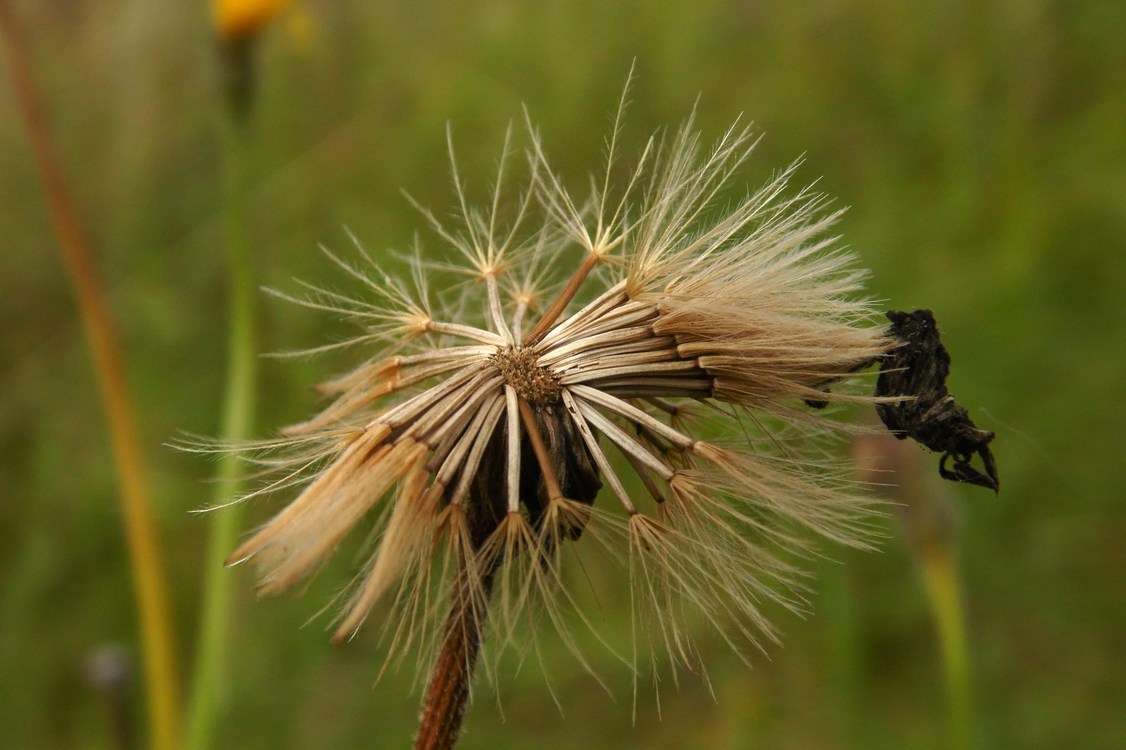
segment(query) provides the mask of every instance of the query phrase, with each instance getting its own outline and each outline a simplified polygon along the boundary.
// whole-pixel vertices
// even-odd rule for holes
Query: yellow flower
[[[227,40],[244,38],[256,33],[289,5],[289,0],[212,0],[212,19],[220,35]]]

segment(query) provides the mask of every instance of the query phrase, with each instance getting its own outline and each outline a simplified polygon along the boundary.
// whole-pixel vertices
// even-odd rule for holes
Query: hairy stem
[[[480,651],[494,575],[502,562],[498,555],[481,561],[479,553],[499,526],[506,512],[505,429],[496,429],[490,437],[484,457],[470,486],[466,512],[467,544],[460,550],[451,599],[451,607],[445,623],[438,655],[435,661],[414,746],[415,750],[448,750],[456,744],[468,702],[475,665]]]
[[[444,627],[442,642],[427,691],[419,729],[414,746],[415,750],[449,750],[456,745],[467,706],[475,664],[480,650],[486,608],[473,602],[472,585],[464,575],[459,575],[459,582],[454,591],[452,605]],[[484,597],[479,597],[487,602],[491,587],[492,575],[482,581]]]

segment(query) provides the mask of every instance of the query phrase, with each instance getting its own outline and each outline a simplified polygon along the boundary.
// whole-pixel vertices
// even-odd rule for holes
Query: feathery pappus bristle
[[[414,258],[411,284],[396,278],[360,248],[358,263],[325,253],[364,289],[356,298],[318,287],[296,302],[351,317],[364,329],[350,344],[371,355],[356,368],[318,388],[330,401],[321,412],[264,447],[285,488],[308,475],[300,494],[233,552],[230,562],[255,561],[265,593],[287,589],[314,571],[355,527],[375,525],[369,556],[335,625],[335,640],[351,638],[381,601],[387,612],[379,626],[396,656],[438,635],[450,595],[473,617],[488,618],[493,642],[500,647],[526,637],[516,623],[530,614],[555,624],[568,644],[580,650],[560,607],[571,604],[561,552],[570,545],[603,544],[630,570],[637,643],[693,667],[692,622],[710,621],[736,649],[775,635],[760,606],[769,601],[800,608],[803,572],[793,559],[819,537],[860,547],[869,543],[872,506],[828,459],[820,438],[837,424],[812,408],[830,402],[873,401],[848,385],[891,346],[860,292],[860,275],[829,233],[836,218],[820,195],[788,189],[792,168],[741,200],[731,201],[730,182],[755,145],[747,128],[733,127],[708,149],[690,120],[671,139],[650,141],[620,190],[610,184],[610,166],[587,199],[575,199],[560,182],[531,127],[522,185],[508,198],[515,157],[507,139],[492,197],[481,210],[470,205],[456,165],[453,172],[459,218],[452,227],[424,211],[424,217],[455,261]],[[617,130],[609,143],[614,163]]]

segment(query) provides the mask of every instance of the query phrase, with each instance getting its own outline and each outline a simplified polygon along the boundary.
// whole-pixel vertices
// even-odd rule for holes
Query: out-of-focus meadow
[[[296,292],[294,277],[338,287],[343,279],[316,247],[351,252],[350,231],[374,254],[408,247],[422,221],[399,190],[442,213],[452,200],[444,133],[450,124],[464,175],[484,188],[509,123],[530,112],[556,165],[577,185],[598,166],[612,111],[634,58],[637,71],[625,131],[627,154],[636,154],[650,130],[680,123],[695,104],[703,132],[715,137],[740,114],[766,134],[745,172],[748,186],[802,156],[800,175],[850,208],[838,228],[871,272],[870,290],[890,308],[932,307],[954,359],[951,389],[982,426],[995,430],[1002,491],[943,487],[964,606],[970,683],[968,746],[994,748],[1122,747],[1126,739],[1126,522],[1122,448],[1126,443],[1126,4],[1119,2],[658,2],[423,2],[296,2],[261,33],[246,171],[249,236],[261,285]],[[190,512],[208,502],[213,462],[165,447],[183,434],[217,435],[225,356],[222,109],[215,38],[205,3],[9,2],[24,39],[62,165],[96,248],[98,266],[121,335],[169,574],[180,663],[189,672],[198,624],[208,520]],[[84,674],[91,653],[113,643],[132,649],[134,730],[146,734],[135,609],[112,458],[91,361],[8,77],[0,95],[0,748],[115,748],[107,705]],[[745,667],[713,636],[700,639],[710,672],[662,682],[659,704],[646,675],[635,700],[628,671],[596,645],[589,650],[606,692],[545,633],[550,689],[535,658],[475,692],[462,747],[942,748],[952,742],[942,652],[918,564],[925,551],[893,513],[877,554],[826,547],[808,617],[773,612],[784,639]],[[354,561],[344,556],[297,595],[256,602],[251,570],[233,569],[237,597],[217,748],[405,747],[414,729],[418,699],[409,669],[374,681],[380,665],[378,612],[352,644],[329,646],[325,616],[302,628],[346,579]],[[258,436],[301,418],[317,403],[308,387],[347,366],[358,354],[260,362]],[[260,349],[273,351],[313,346],[346,332],[338,321],[262,295]],[[630,627],[623,577],[588,569],[600,592],[591,614],[619,644]],[[244,523],[264,519],[276,504],[256,503]]]

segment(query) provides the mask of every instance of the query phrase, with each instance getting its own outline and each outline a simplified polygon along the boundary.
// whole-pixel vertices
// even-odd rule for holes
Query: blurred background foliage
[[[996,430],[1002,493],[955,486],[947,494],[966,613],[976,746],[991,748],[1121,747],[1126,735],[1126,555],[1122,446],[1126,444],[1126,261],[1126,5],[1118,1],[738,2],[447,1],[336,3],[295,2],[259,41],[259,83],[249,155],[249,226],[263,285],[294,291],[293,278],[340,286],[317,244],[349,253],[348,228],[373,253],[407,246],[420,222],[399,189],[441,212],[451,201],[444,128],[451,123],[464,175],[489,175],[507,124],[528,109],[557,165],[575,184],[598,165],[610,116],[632,60],[638,62],[626,129],[627,155],[657,126],[678,124],[695,104],[702,129],[713,137],[741,114],[766,135],[745,174],[749,186],[801,156],[800,176],[851,207],[839,229],[872,273],[870,289],[891,308],[933,307],[955,362],[950,388],[984,426]],[[218,62],[206,3],[10,1],[26,40],[64,167],[89,229],[124,342],[171,577],[182,664],[189,665],[197,621],[207,523],[192,513],[209,498],[210,463],[164,447],[183,433],[216,434],[223,374],[225,282],[221,226]],[[115,748],[105,704],[83,675],[90,653],[107,644],[135,644],[136,622],[111,460],[87,351],[10,87],[0,86],[0,662],[0,747]],[[682,674],[677,688],[665,674],[658,703],[644,676],[635,703],[627,670],[596,648],[590,649],[608,695],[548,635],[542,639],[556,705],[534,658],[494,688],[480,684],[462,747],[940,748],[949,745],[940,651],[909,535],[892,516],[879,554],[827,549],[808,618],[776,612],[785,646],[768,646],[749,670],[705,636],[708,681]],[[353,644],[330,648],[323,618],[303,628],[352,569],[346,554],[298,596],[255,602],[250,571],[237,568],[239,597],[219,748],[404,747],[413,732],[418,698],[405,671],[372,686],[380,661],[377,616]],[[349,356],[262,362],[259,435],[298,419],[315,405],[308,387],[347,365]],[[315,345],[344,332],[339,322],[263,297],[262,347],[274,351]],[[616,643],[629,633],[621,576],[588,566],[601,593],[592,610]]]

